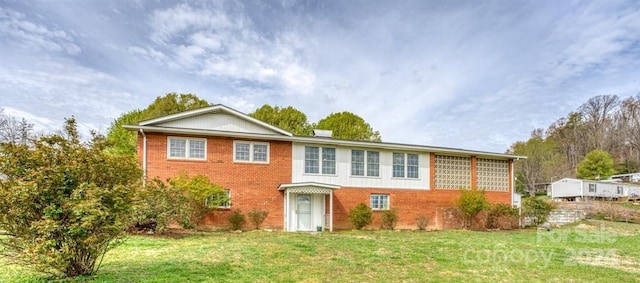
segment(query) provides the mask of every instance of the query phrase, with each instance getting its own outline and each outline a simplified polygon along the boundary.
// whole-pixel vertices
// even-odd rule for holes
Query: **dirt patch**
[[[580,256],[569,259],[576,263],[585,265],[607,267],[616,269],[628,272],[640,273],[640,264],[632,259],[627,257],[622,257],[615,254],[599,254],[601,255],[587,256]]]

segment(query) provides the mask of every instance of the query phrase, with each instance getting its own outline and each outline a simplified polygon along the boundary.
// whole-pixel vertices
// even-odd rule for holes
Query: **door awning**
[[[322,183],[312,182],[302,182],[300,183],[282,184],[277,188],[282,191],[286,191],[290,193],[299,193],[320,194],[331,194],[332,191],[341,187],[339,185],[335,185]]]

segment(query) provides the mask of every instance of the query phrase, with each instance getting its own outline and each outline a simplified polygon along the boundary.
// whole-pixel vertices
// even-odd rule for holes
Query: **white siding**
[[[577,197],[582,197],[582,181],[580,180],[566,178],[552,183],[551,192],[551,197],[554,198]]]
[[[203,130],[209,130],[246,133],[269,134],[277,135],[277,133],[267,128],[254,124],[256,123],[241,119],[232,115],[219,113],[217,114],[204,114],[193,117],[172,121],[156,125],[162,127],[166,127],[181,128]]]
[[[293,171],[292,182],[316,182],[339,185],[345,187],[380,188],[419,189],[428,190],[430,182],[429,169],[429,153],[405,151],[392,151],[388,150],[339,147],[328,145],[325,147],[336,148],[336,175],[308,174],[304,174],[305,152],[305,146],[324,147],[321,145],[312,145],[297,143],[293,143]],[[351,176],[351,149],[377,151],[380,153],[380,177]],[[419,178],[415,179],[407,178],[392,178],[392,152],[399,152],[415,154],[419,154]]]
[[[599,182],[595,182],[585,181],[583,185],[584,195],[586,197],[599,197],[608,198],[621,197],[625,194],[617,194],[617,186],[624,186],[621,184],[616,184]],[[589,192],[589,184],[595,184],[596,188],[596,192]]]

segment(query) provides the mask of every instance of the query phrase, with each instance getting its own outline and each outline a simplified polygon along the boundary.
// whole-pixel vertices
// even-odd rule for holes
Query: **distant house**
[[[624,174],[613,175],[608,179],[614,180],[618,180],[626,182],[633,182],[640,183],[640,172],[636,173]]]
[[[551,198],[557,200],[567,200],[571,201],[591,199],[608,199],[631,198],[636,198],[640,197],[640,185],[631,184],[618,182],[610,180],[599,181],[591,180],[585,180],[569,178],[565,178],[551,183]]]
[[[513,199],[513,160],[523,157],[506,154],[418,145],[333,139],[330,132],[320,131],[313,137],[297,136],[223,105],[214,106],[161,117],[124,127],[138,132],[138,156],[146,178],[158,177],[163,180],[185,172],[192,175],[203,174],[226,189],[230,201],[206,218],[203,224],[215,227],[227,226],[226,219],[231,209],[240,209],[245,213],[254,208],[269,211],[263,227],[288,231],[308,231],[342,229],[352,229],[347,213],[359,203],[365,203],[374,210],[374,227],[378,227],[382,211],[396,208],[399,214],[398,228],[415,229],[417,216],[428,216],[432,228],[450,227],[445,222],[443,209],[453,207],[455,199],[460,196],[460,189],[475,187],[486,190],[488,201],[512,205],[517,199]]]

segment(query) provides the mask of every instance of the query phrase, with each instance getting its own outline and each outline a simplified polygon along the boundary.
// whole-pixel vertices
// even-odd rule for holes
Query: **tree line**
[[[381,141],[380,133],[376,131],[361,117],[353,113],[345,111],[336,113],[332,113],[315,123],[310,123],[304,113],[292,106],[282,107],[265,104],[248,115],[252,117],[300,136],[312,136],[312,129],[332,130],[334,138],[343,139],[371,141]],[[210,106],[212,103],[198,97],[194,94],[185,94],[170,93],[158,97],[145,109],[135,109],[125,113],[112,122],[107,135],[108,139],[114,143],[112,149],[115,153],[124,154],[135,154],[137,134],[122,127],[127,124],[136,124],[142,121],[176,113]]]
[[[528,140],[515,142],[507,152],[529,157],[516,163],[517,190],[533,193],[537,185],[552,182],[565,177],[575,177],[587,179],[605,179],[614,174],[621,174],[637,172],[640,168],[640,93],[638,95],[622,98],[616,95],[599,95],[591,98],[566,116],[557,120],[546,129],[537,128],[533,130]]]

